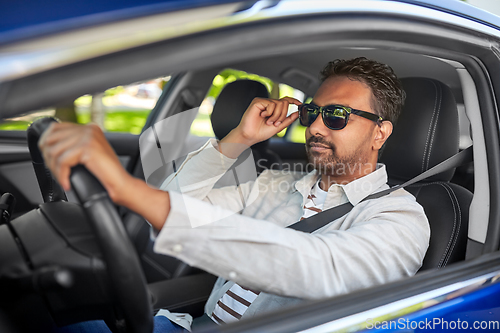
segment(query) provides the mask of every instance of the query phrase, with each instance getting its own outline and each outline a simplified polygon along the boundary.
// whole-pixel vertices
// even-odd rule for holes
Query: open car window
[[[84,124],[91,122],[98,124],[105,132],[117,132],[135,134],[140,134],[152,109],[156,104],[166,83],[171,79],[167,76],[125,85],[117,86],[98,93],[84,95],[72,101],[64,102],[59,105],[34,111],[21,116],[4,119],[0,122],[0,131],[25,131],[31,122],[35,119],[46,116],[54,117],[62,121]]]
[[[206,96],[199,107],[198,113],[190,128],[190,135],[200,137],[215,137],[210,120],[210,116],[217,98],[224,87],[228,84],[235,81],[244,79],[257,81],[265,85],[271,98],[293,97],[303,102],[306,97],[305,93],[300,90],[286,84],[273,81],[267,77],[231,68],[227,68],[218,73],[214,78]],[[278,133],[274,138],[283,138],[295,142],[304,142],[299,137],[303,136],[304,127],[299,124],[294,124],[293,126]]]

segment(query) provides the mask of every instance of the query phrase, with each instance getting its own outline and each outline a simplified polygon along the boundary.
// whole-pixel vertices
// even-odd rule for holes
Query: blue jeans
[[[88,321],[70,325],[55,329],[50,333],[111,333],[111,332],[103,320],[97,320],[93,321]],[[155,316],[154,319],[154,329],[153,333],[187,333],[188,331],[176,324],[171,322],[169,319],[163,316]]]

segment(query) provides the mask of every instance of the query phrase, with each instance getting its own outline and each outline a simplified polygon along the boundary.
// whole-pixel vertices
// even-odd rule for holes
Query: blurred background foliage
[[[106,132],[121,132],[135,134],[140,134],[151,111],[159,98],[164,87],[169,81],[170,77],[163,77],[157,79],[124,86],[113,87],[101,93],[82,96],[73,101],[66,102],[47,109],[34,111],[22,116],[3,120],[0,124],[0,130],[15,131],[24,131],[34,119],[43,116],[55,116],[61,120],[83,124],[91,122],[97,123]],[[254,80],[263,83],[267,88],[272,98],[281,98],[285,96],[291,96],[302,100],[303,94],[299,91],[287,85],[274,82],[268,78],[234,69],[225,69],[213,78],[213,82],[204,100],[200,105],[198,115],[191,126],[190,133],[195,136],[214,137],[210,119],[211,112],[216,99],[226,84],[237,80],[246,79]],[[291,126],[290,133],[286,136],[290,141],[303,142],[305,129],[296,122]],[[286,133],[287,129],[277,134],[277,137],[283,137]]]

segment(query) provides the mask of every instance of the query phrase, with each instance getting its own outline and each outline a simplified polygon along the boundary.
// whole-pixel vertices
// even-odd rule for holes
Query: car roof
[[[418,5],[438,10],[476,21],[497,29],[500,29],[500,17],[492,13],[471,5],[463,1],[453,0],[393,0],[395,1]]]
[[[7,3],[2,3],[2,10],[0,14],[0,44],[12,42],[27,38],[88,26],[156,13],[173,11],[217,4],[241,2],[242,7],[249,7],[259,1],[215,0],[89,0],[81,2],[69,2],[64,0],[26,1],[11,1]],[[390,1],[407,3],[435,9],[473,20],[500,30],[500,17],[463,2],[455,0],[377,0],[381,1]],[[267,6],[273,6],[281,1],[268,1]]]
[[[0,13],[0,43],[11,42],[35,36],[59,32],[71,29],[79,28],[136,17],[149,15],[162,12],[166,12],[225,3],[238,2],[238,0],[87,0],[78,2],[61,0],[48,0],[44,1],[15,1],[5,2],[1,4],[2,9]]]

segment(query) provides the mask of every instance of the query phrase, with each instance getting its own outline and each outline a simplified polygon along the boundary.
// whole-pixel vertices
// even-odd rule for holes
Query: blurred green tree
[[[264,84],[267,88],[270,93],[273,89],[274,85],[273,81],[269,79],[255,74],[251,74],[246,72],[233,69],[224,69],[214,78],[213,83],[206,97],[211,97],[216,99],[225,85],[231,82],[242,79],[248,79],[258,81]]]

